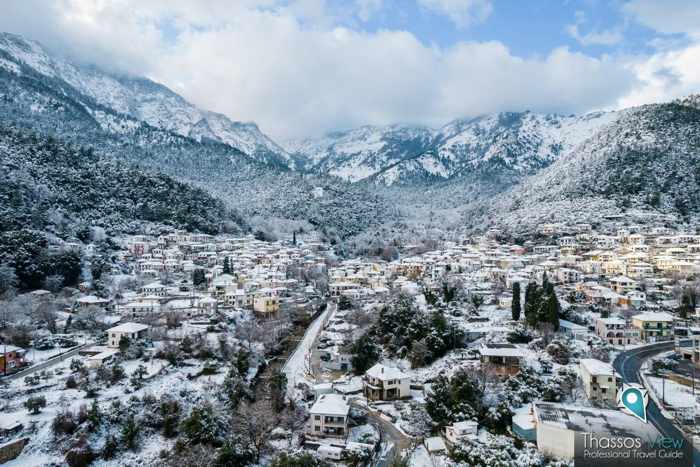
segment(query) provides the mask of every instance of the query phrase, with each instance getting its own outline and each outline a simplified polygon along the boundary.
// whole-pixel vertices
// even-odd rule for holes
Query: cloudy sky
[[[413,123],[439,126],[451,119],[507,110],[573,113],[661,101],[700,91],[700,2],[696,0],[541,0],[537,1],[485,0],[3,0],[0,30],[23,34],[60,53],[124,73],[144,75],[165,84],[200,107],[228,114],[233,120],[256,121],[265,132],[278,139],[318,136],[328,131],[366,124]]]

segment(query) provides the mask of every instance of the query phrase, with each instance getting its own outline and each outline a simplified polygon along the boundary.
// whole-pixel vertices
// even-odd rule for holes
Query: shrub
[[[40,413],[42,408],[46,407],[46,399],[42,395],[37,397],[31,397],[25,401],[24,405],[31,414],[36,414]]]
[[[52,430],[55,435],[59,435],[63,434],[68,435],[73,434],[76,430],[78,426],[72,415],[69,411],[57,413],[52,422]]]
[[[78,385],[76,379],[71,374],[66,380],[66,388],[69,389],[76,389]]]

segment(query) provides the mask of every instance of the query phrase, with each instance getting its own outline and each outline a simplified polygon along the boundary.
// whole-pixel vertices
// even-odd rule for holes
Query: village
[[[93,244],[65,243],[55,248],[79,250],[88,273],[77,290],[36,290],[9,298],[3,307],[0,350],[0,461],[13,465],[44,465],[51,462],[85,465],[96,459],[123,464],[139,458],[158,464],[185,436],[192,445],[208,444],[189,435],[188,424],[201,407],[252,407],[256,418],[275,418],[256,434],[250,465],[279,462],[279,456],[311,456],[321,462],[342,465],[490,465],[505,458],[523,465],[566,465],[574,459],[574,434],[609,429],[646,438],[679,435],[698,446],[700,395],[694,394],[700,368],[700,236],[655,226],[629,226],[612,219],[609,224],[542,225],[532,239],[516,243],[495,229],[480,236],[464,235],[430,244],[400,245],[395,259],[363,258],[339,259],[327,244],[304,234],[276,242],[250,236],[190,234],[138,235],[117,239],[108,262]],[[617,395],[624,382],[642,384],[661,416],[645,424],[619,411]],[[158,426],[128,431],[152,400],[169,400],[181,407],[168,436],[163,419]],[[98,422],[96,414],[116,413],[110,422]],[[58,444],[69,451],[66,456],[56,450]],[[210,441],[220,450],[229,445]]]

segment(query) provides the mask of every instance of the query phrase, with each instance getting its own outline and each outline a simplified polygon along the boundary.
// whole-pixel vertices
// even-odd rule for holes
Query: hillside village
[[[700,369],[700,310],[697,303],[700,266],[700,235],[654,226],[629,226],[612,219],[608,224],[542,225],[532,239],[515,245],[496,229],[481,236],[465,235],[428,247],[423,243],[398,246],[398,259],[358,258],[340,261],[328,246],[307,234],[272,242],[257,238],[175,232],[158,236],[136,235],[113,239],[115,248],[108,256],[93,242],[56,243],[50,248],[80,252],[84,279],[78,287],[24,292],[8,286],[4,295],[0,350],[0,405],[3,415],[0,430],[0,455],[7,465],[123,465],[128,463],[194,465],[195,459],[215,465],[294,465],[304,459],[319,465],[394,465],[402,459],[412,465],[565,465],[573,459],[572,431],[592,431],[597,424],[648,438],[659,434],[654,424],[637,423],[617,408],[617,391],[629,377],[622,358],[653,344],[654,352],[640,359],[642,381],[650,396],[689,441],[697,435],[696,369]]]

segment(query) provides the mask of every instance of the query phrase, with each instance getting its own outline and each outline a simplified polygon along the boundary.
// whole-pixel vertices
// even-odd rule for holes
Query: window
[[[315,415],[315,420],[320,420],[321,418],[321,416],[319,415]]]
[[[316,426],[314,427],[316,432],[320,432],[320,426]]]

